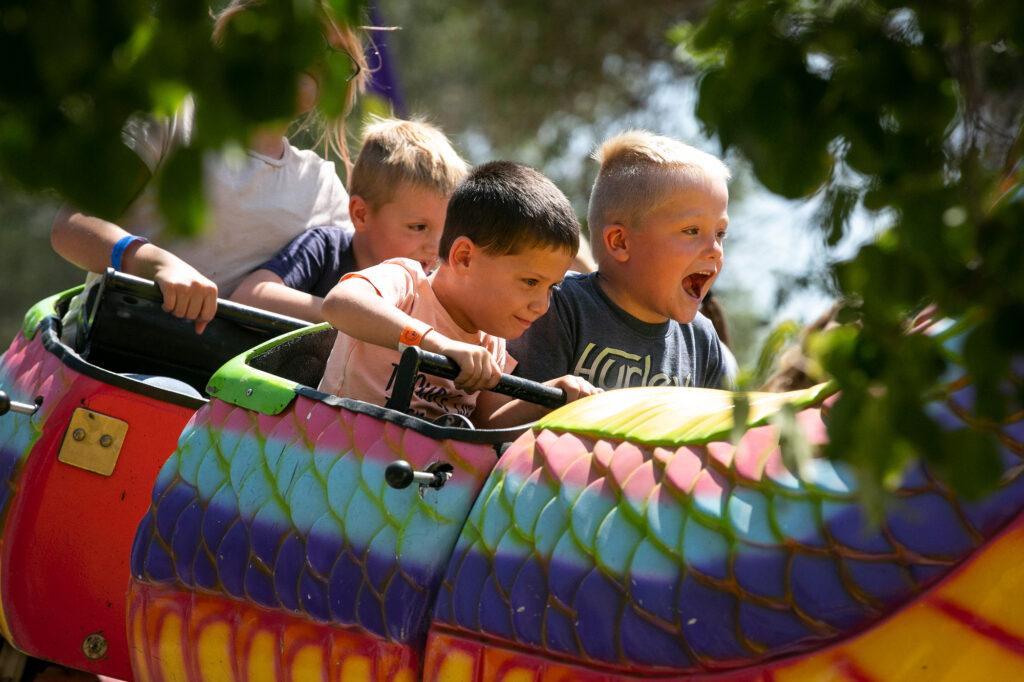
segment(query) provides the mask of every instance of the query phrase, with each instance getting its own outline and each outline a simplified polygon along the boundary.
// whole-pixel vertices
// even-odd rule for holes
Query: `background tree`
[[[823,197],[818,224],[832,243],[844,236],[852,210],[859,206],[884,215],[891,226],[882,237],[833,269],[840,287],[853,306],[859,323],[822,334],[813,345],[819,362],[844,391],[831,414],[829,454],[852,459],[871,482],[892,480],[913,456],[925,457],[956,486],[970,494],[992,483],[999,469],[995,425],[1024,405],[1021,382],[1007,384],[1012,359],[1022,357],[1024,308],[1024,193],[1021,189],[1022,99],[1024,92],[1024,4],[1018,1],[890,2],[879,1],[719,0],[701,23],[678,33],[690,55],[708,66],[701,80],[697,115],[725,146],[740,150],[766,187],[787,197]],[[906,335],[908,317],[927,302],[935,302],[943,313],[972,323],[962,351],[977,388],[977,414],[992,427],[986,432],[944,432],[922,407],[936,387],[947,364],[942,349],[926,335]]]

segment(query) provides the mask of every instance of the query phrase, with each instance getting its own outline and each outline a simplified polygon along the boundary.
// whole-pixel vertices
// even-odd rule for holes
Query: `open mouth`
[[[684,278],[682,284],[684,291],[692,297],[696,299],[700,299],[704,293],[704,289],[707,283],[711,278],[713,273],[706,271],[690,274]]]

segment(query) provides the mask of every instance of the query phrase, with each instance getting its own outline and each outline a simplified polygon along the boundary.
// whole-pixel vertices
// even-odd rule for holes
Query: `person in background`
[[[154,280],[163,294],[163,309],[178,317],[193,320],[199,334],[215,314],[218,294],[227,297],[254,266],[267,260],[292,239],[313,225],[348,224],[348,197],[333,164],[312,151],[295,148],[285,136],[290,121],[269,124],[252,134],[245,151],[208,154],[204,161],[204,184],[209,220],[196,239],[181,239],[168,232],[157,207],[155,183],[151,183],[176,148],[188,145],[195,133],[195,104],[189,96],[171,118],[135,117],[124,126],[123,140],[139,159],[139,193],[115,221],[83,213],[66,205],[56,215],[51,232],[51,242],[58,255],[91,273],[102,273],[108,267]],[[358,33],[335,18],[328,0],[317,0],[327,59],[347,59],[351,70],[346,96],[349,107],[364,84],[367,70]],[[244,14],[261,5],[260,0],[233,0],[215,18],[213,40],[219,44],[230,40]],[[318,72],[313,68],[299,78],[295,116],[300,117],[314,113],[320,96]],[[343,114],[325,125],[322,144],[347,162]],[[78,298],[65,318],[71,337],[83,297]]]

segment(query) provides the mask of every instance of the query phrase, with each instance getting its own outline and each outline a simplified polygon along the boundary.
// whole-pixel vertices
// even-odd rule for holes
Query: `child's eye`
[[[682,233],[687,235],[694,236],[699,235],[700,228],[696,226],[691,226],[683,228]]]
[[[428,229],[426,224],[419,223],[413,224],[408,225],[409,229],[415,232],[422,232]]]
[[[540,282],[536,279],[526,278],[522,280],[524,284],[528,287],[535,287]]]
[[[727,239],[728,234],[726,230],[721,230],[717,233],[716,237],[719,242],[723,242]]]

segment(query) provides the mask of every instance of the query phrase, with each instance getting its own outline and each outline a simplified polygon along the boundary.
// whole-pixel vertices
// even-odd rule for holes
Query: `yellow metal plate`
[[[79,407],[74,411],[58,455],[58,461],[109,477],[115,468],[128,428],[128,422]]]

